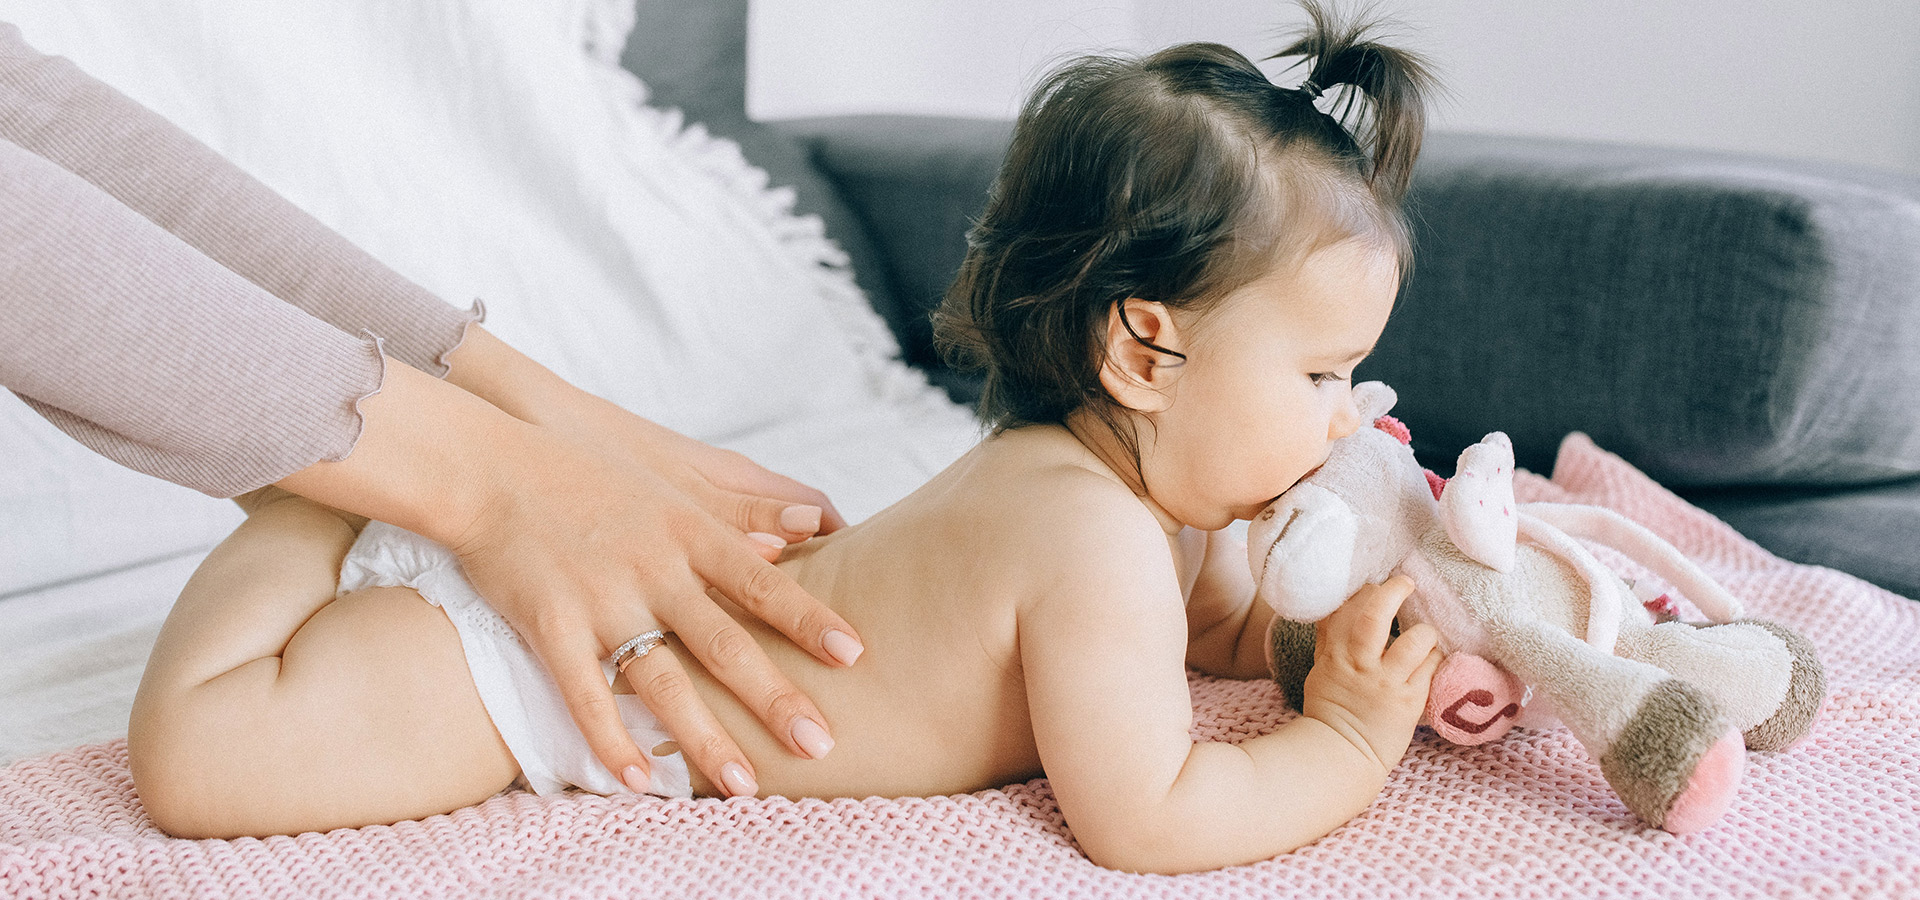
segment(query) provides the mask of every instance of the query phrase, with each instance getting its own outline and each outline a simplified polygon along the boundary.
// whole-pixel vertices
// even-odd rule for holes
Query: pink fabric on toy
[[[1680,837],[1649,828],[1626,810],[1567,731],[1522,731],[1477,748],[1454,746],[1422,732],[1380,798],[1357,819],[1297,853],[1259,864],[1175,878],[1102,871],[1077,852],[1044,780],[969,795],[905,800],[666,800],[508,792],[475,807],[421,821],[268,840],[190,841],[169,839],[153,829],[132,791],[123,741],[74,749],[0,768],[0,896],[227,897],[1115,897],[1224,898],[1359,897],[1879,897],[1920,895],[1920,605],[1836,572],[1782,562],[1577,437],[1564,446],[1553,483],[1525,473],[1518,482],[1521,499],[1596,503],[1620,510],[1673,542],[1761,615],[1802,631],[1819,649],[1829,670],[1829,703],[1809,739],[1786,753],[1750,755],[1739,792],[1725,816],[1700,833]],[[1196,736],[1232,740],[1267,731],[1286,718],[1271,684],[1193,677]]]

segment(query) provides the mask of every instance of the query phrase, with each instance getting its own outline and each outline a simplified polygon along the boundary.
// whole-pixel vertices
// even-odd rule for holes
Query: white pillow
[[[785,442],[753,442],[752,435],[848,422],[846,411],[879,402],[917,411],[893,420],[915,419],[946,402],[901,363],[887,327],[866,305],[816,220],[792,217],[790,191],[771,190],[732,144],[682,126],[677,114],[642,107],[644,88],[615,64],[634,0],[490,0],[484,3],[393,3],[386,0],[279,0],[267,4],[202,0],[4,0],[0,13],[42,52],[60,54],[173,121],[391,266],[460,307],[483,297],[491,330],[578,385],[705,441],[756,443],[772,468]],[[209,545],[236,520],[232,507],[121,469],[92,456],[8,397],[0,422],[0,594]],[[873,490],[868,511],[915,486],[915,479]],[[935,414],[949,435],[971,428],[964,414]]]
[[[631,1],[604,3],[498,0],[482,3],[393,3],[382,0],[287,0],[270,3],[36,0],[5,6],[31,45],[60,54],[164,115],[404,274],[463,308],[475,296],[487,301],[490,329],[576,383],[696,437],[713,440],[806,413],[841,408],[902,387],[889,336],[844,275],[822,265],[836,254],[813,226],[790,217],[734,148],[680,128],[677,117],[637,106],[642,88],[618,67],[582,51],[590,36],[607,45],[607,17]]]

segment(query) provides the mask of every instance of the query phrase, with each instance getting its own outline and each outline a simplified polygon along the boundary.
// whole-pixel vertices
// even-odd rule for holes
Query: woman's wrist
[[[462,535],[488,503],[488,492],[501,482],[494,472],[505,457],[493,451],[513,445],[513,432],[535,429],[465,390],[390,359],[379,392],[361,401],[362,431],[352,451],[341,460],[317,462],[277,482],[282,488],[344,511],[394,524],[443,543]]]
[[[547,419],[579,397],[580,391],[547,368],[521,353],[478,324],[470,325],[465,339],[446,359],[450,369],[444,378],[448,383],[484,400],[521,421],[545,424]]]

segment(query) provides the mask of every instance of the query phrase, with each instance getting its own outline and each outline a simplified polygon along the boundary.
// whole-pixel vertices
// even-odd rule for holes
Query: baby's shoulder
[[[1004,436],[991,447],[1002,451],[986,463],[976,487],[990,486],[978,496],[991,501],[995,513],[1008,528],[1034,530],[1062,536],[1085,536],[1096,539],[1164,540],[1164,531],[1141,498],[1061,430],[1050,430],[1042,433]]]
[[[1089,588],[1111,581],[1156,585],[1163,580],[1176,585],[1172,552],[1166,531],[1141,498],[1089,457],[1073,453],[1071,448],[1018,448],[1019,458],[994,474],[990,497],[982,496],[998,542],[1020,558],[1039,589],[1038,596],[1060,596],[1062,591],[1083,595]]]

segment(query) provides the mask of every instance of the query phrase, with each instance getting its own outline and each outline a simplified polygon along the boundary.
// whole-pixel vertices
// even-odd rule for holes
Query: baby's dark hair
[[[1138,461],[1137,441],[1099,381],[1107,319],[1115,305],[1135,297],[1204,314],[1218,299],[1281,265],[1296,264],[1315,249],[1356,237],[1394,251],[1404,273],[1411,250],[1400,204],[1423,133],[1428,72],[1418,56],[1368,40],[1374,23],[1336,23],[1316,1],[1305,0],[1312,23],[1273,58],[1300,57],[1308,79],[1298,88],[1278,88],[1247,57],[1219,44],[1178,45],[1143,58],[1083,57],[1046,77],[1018,117],[1011,146],[958,275],[935,315],[936,339],[952,364],[986,370],[980,414],[997,431],[1029,424],[1061,424],[1082,407],[1094,411]],[[1363,96],[1358,136],[1314,104],[1320,93],[1342,87],[1328,102],[1349,120]]]

